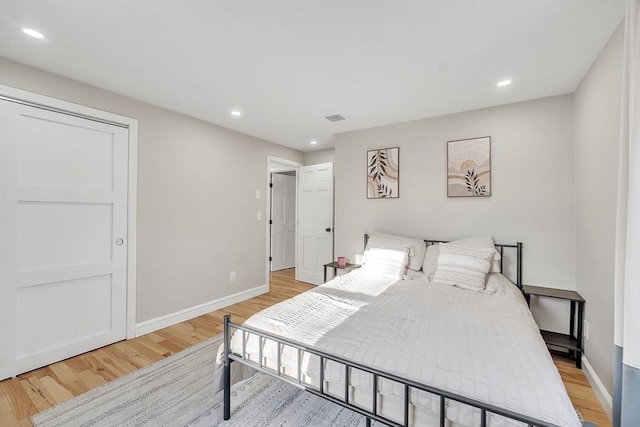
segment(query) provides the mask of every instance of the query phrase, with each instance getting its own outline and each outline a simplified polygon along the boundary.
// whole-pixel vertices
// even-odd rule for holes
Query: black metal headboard
[[[520,242],[513,244],[507,244],[495,243],[494,245],[500,254],[501,257],[500,262],[500,268],[503,272],[504,250],[507,249],[516,249],[516,281],[515,283],[521,291],[523,289],[522,278],[522,250],[523,244]],[[450,241],[443,240],[439,240],[423,239],[427,246],[442,243],[447,243]],[[369,235],[364,233],[364,247],[366,248],[367,243]]]

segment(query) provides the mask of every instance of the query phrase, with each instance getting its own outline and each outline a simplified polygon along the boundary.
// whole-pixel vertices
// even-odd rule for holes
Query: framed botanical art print
[[[470,139],[447,141],[447,197],[482,197],[491,195],[491,138],[487,136]]]
[[[394,148],[390,148],[375,150],[371,150],[367,152],[367,198],[371,199],[384,198],[399,198],[399,147]]]

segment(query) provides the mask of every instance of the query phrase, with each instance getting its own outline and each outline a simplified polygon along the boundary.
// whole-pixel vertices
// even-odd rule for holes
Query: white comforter
[[[501,274],[490,274],[486,291],[482,293],[422,280],[390,280],[357,270],[300,295],[266,309],[247,320],[247,325],[279,335],[317,349],[355,362],[562,426],[581,426],[579,421],[531,314],[519,290]],[[479,425],[478,410],[449,401],[447,408],[447,419],[466,426]],[[319,360],[306,354],[302,358],[303,382],[318,387]],[[438,413],[438,399],[421,391],[412,391],[411,404]],[[298,352],[287,347],[281,352],[285,375],[295,376]],[[339,390],[344,377],[344,368],[328,364],[325,373],[325,380]],[[371,375],[352,371],[350,384],[355,388],[372,390]],[[275,370],[277,346],[268,342],[263,345],[263,362]],[[402,399],[403,387],[397,384],[380,382],[380,394]],[[258,339],[250,335],[245,343],[245,350],[252,360],[258,361]],[[242,334],[236,333],[232,339],[232,352],[242,353]],[[503,418],[489,416],[491,426],[513,425]]]

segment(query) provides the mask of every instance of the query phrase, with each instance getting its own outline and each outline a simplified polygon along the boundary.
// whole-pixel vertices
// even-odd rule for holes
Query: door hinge
[[[270,255],[269,260],[270,261],[272,261],[272,257]]]
[[[271,220],[269,220],[269,225],[272,225],[273,223],[273,221]]]
[[[273,182],[269,183],[269,187],[272,188],[273,187],[273,183],[271,183]]]

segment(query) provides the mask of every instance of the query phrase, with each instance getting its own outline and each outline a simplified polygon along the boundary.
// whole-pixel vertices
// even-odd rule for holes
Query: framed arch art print
[[[374,150],[367,151],[367,199],[390,198],[399,198],[399,147]]]
[[[447,141],[447,197],[486,197],[491,196],[491,138],[489,136],[470,139]]]

